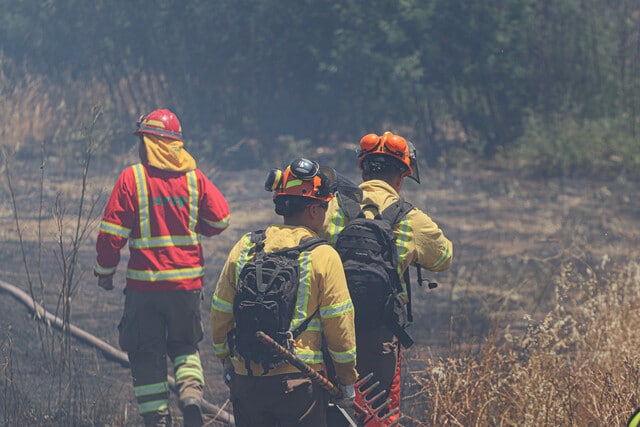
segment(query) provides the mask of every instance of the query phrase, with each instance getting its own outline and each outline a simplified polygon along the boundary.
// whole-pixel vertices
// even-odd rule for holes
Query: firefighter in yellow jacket
[[[297,246],[308,240],[316,237],[323,224],[328,203],[334,197],[332,181],[315,162],[298,157],[283,171],[276,169],[271,171],[265,183],[265,190],[274,191],[275,212],[284,218],[283,225],[272,225],[266,228],[263,239],[257,242],[254,233],[246,233],[232,249],[220,276],[212,301],[211,327],[214,351],[223,364],[225,381],[229,385],[236,425],[252,427],[282,425],[326,426],[326,393],[291,365],[281,362],[266,366],[242,356],[240,341],[240,312],[237,295],[243,272],[256,256],[257,245],[263,245],[260,250],[267,254]],[[299,268],[299,281],[287,338],[296,355],[317,371],[323,370],[322,334],[326,340],[328,352],[335,366],[336,382],[346,398],[336,403],[344,407],[352,405],[354,396],[353,385],[358,375],[355,369],[356,351],[353,309],[339,255],[329,244],[320,244],[312,249],[301,251],[297,257]]]
[[[369,219],[376,213],[367,207],[376,206],[380,212],[401,199],[400,193],[404,179],[408,177],[419,183],[419,177],[415,149],[411,143],[401,136],[386,131],[382,136],[375,134],[369,134],[362,137],[358,153],[363,182],[359,187],[362,191],[362,199],[360,205]],[[393,227],[396,237],[399,277],[401,278],[413,263],[435,272],[447,270],[451,263],[453,251],[452,245],[437,224],[424,212],[414,207]],[[391,401],[389,412],[400,408],[400,346],[397,338],[387,326],[383,324],[370,330],[356,330],[358,348],[357,367],[359,374],[364,377],[373,371],[375,380],[381,382],[377,390],[386,390]],[[333,246],[338,235],[349,221],[345,206],[341,205],[342,197],[336,197],[330,204],[320,236],[326,238]],[[374,421],[367,423],[367,427],[392,424],[397,418],[397,413],[378,423]],[[401,285],[403,290],[402,299],[407,303],[407,284],[403,281]],[[360,402],[361,396],[356,389],[356,403]]]

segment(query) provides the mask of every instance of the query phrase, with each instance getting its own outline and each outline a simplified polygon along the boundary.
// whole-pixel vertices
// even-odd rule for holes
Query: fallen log
[[[62,330],[63,326],[63,322],[60,318],[45,310],[40,304],[35,301],[25,292],[16,286],[0,280],[0,291],[4,291],[10,294],[17,300],[23,304],[38,320],[49,323],[57,329]],[[100,350],[105,356],[108,359],[118,363],[122,366],[128,368],[130,367],[128,358],[126,353],[117,349],[95,336],[71,324],[67,326],[71,335],[84,343],[92,346]],[[204,400],[202,402],[202,408],[205,413],[215,416],[215,420],[221,421],[231,426],[235,426],[234,416],[217,405],[211,403]],[[171,390],[176,394],[175,381],[173,377],[168,376],[168,380]]]

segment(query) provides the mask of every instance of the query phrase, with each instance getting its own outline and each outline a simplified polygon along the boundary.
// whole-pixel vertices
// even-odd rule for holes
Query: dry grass
[[[0,145],[10,153],[20,153],[24,156],[39,156],[42,149],[46,150],[48,160],[56,163],[58,173],[62,173],[82,156],[80,144],[84,138],[82,134],[92,119],[91,112],[97,105],[104,113],[104,119],[99,122],[94,135],[97,145],[97,155],[113,154],[108,147],[113,145],[120,149],[128,144],[134,127],[134,118],[159,105],[176,104],[170,101],[170,90],[162,75],[134,71],[125,78],[119,70],[113,70],[109,64],[105,64],[100,76],[83,77],[67,76],[65,84],[55,84],[45,75],[33,75],[0,53],[0,115],[3,124],[0,128]],[[130,124],[122,127],[120,123]]]
[[[640,359],[637,353],[637,344],[640,337],[640,323],[634,315],[640,306],[640,265],[634,262],[624,265],[607,265],[607,273],[581,268],[575,261],[564,262],[555,282],[553,309],[539,321],[529,318],[526,331],[520,334],[512,332],[508,327],[492,331],[477,354],[443,358],[424,358],[419,361],[425,367],[410,372],[417,391],[407,400],[424,402],[424,406],[412,408],[411,416],[418,425],[487,426],[606,426],[623,425],[639,403]]]

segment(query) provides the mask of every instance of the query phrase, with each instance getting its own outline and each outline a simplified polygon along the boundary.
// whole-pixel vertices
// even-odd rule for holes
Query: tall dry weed
[[[77,131],[82,139],[82,150],[79,188],[72,189],[72,194],[57,193],[52,206],[47,206],[47,189],[51,184],[46,165],[45,150],[41,152],[38,191],[32,193],[14,183],[23,181],[22,170],[14,170],[15,158],[5,147],[1,147],[5,182],[10,198],[26,281],[25,287],[32,299],[61,320],[61,334],[47,321],[35,323],[41,354],[42,364],[53,381],[46,402],[40,402],[50,417],[45,425],[88,425],[83,421],[87,416],[83,379],[76,363],[70,330],[73,316],[73,301],[79,285],[86,274],[79,262],[79,255],[83,245],[96,226],[100,213],[97,208],[102,200],[102,193],[91,194],[88,189],[88,175],[96,145],[94,127],[103,114],[99,107],[93,107],[88,124]],[[7,380],[9,385],[5,389],[11,401],[19,398],[25,402],[29,402],[28,396],[31,392],[25,384]],[[15,418],[9,425],[33,425],[25,416],[12,410]],[[55,231],[51,240],[51,234],[44,231],[49,222],[55,222]],[[33,228],[35,223],[35,236],[28,237],[27,229]],[[65,202],[69,198],[74,206],[68,210]],[[14,372],[5,368],[4,379]],[[30,208],[36,202],[39,208],[33,213]],[[37,317],[41,314],[34,308]],[[54,270],[57,262],[58,271]]]
[[[137,116],[159,106],[171,104],[171,92],[164,76],[141,70],[133,70],[125,75],[105,62],[101,73],[84,76],[67,75],[56,81],[46,75],[34,74],[25,67],[16,64],[0,52],[0,117],[2,121],[0,128],[0,146],[9,153],[32,157],[38,156],[40,147],[45,146],[47,159],[53,160],[57,165],[56,173],[63,174],[69,169],[69,161],[81,162],[83,158],[83,126],[86,121],[85,114],[99,104],[105,119],[95,125],[96,155],[112,154],[113,150],[128,146]]]
[[[635,315],[640,307],[640,265],[634,262],[623,265],[606,265],[607,274],[576,260],[564,262],[555,281],[555,303],[552,310],[539,320],[528,318],[528,329],[519,335],[506,328],[496,331],[487,338],[479,353],[465,356],[422,360],[424,368],[412,373],[412,378],[420,386],[415,397],[426,403],[420,410],[416,408],[408,415],[418,425],[447,426],[622,426],[639,403],[640,359],[636,350],[640,337],[640,322]]]

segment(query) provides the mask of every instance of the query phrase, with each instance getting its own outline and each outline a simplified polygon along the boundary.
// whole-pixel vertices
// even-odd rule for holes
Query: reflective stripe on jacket
[[[321,335],[323,331],[327,341],[329,353],[333,360],[339,381],[343,384],[352,384],[356,378],[355,362],[356,358],[356,350],[353,309],[340,259],[336,251],[328,245],[321,245],[311,250],[300,254],[300,279],[296,307],[290,328],[292,330],[302,324],[307,317],[313,316],[306,330],[299,335],[295,343],[296,354],[316,371],[322,368]],[[223,361],[230,356],[227,341],[227,334],[235,325],[233,317],[233,307],[239,274],[249,257],[248,253],[252,245],[249,232],[233,247],[223,268],[212,301],[211,328],[215,354]],[[305,238],[317,236],[310,229],[303,227],[295,227],[282,225],[272,225],[266,229],[265,251],[270,252],[296,246]],[[299,372],[295,367],[287,364],[270,370],[267,375]],[[232,360],[237,373],[247,375],[244,363],[240,358],[233,355]],[[251,369],[255,372],[262,372],[261,366],[253,364]]]
[[[129,241],[130,257],[127,270],[127,288],[143,291],[189,290],[201,288],[204,262],[201,245],[201,234],[209,236],[221,233],[229,225],[229,210],[227,202],[220,192],[198,169],[185,173],[162,171],[139,163],[124,170],[117,180],[105,209],[96,244],[97,260],[94,271],[96,275],[107,275],[115,273],[120,257],[120,251]]]

